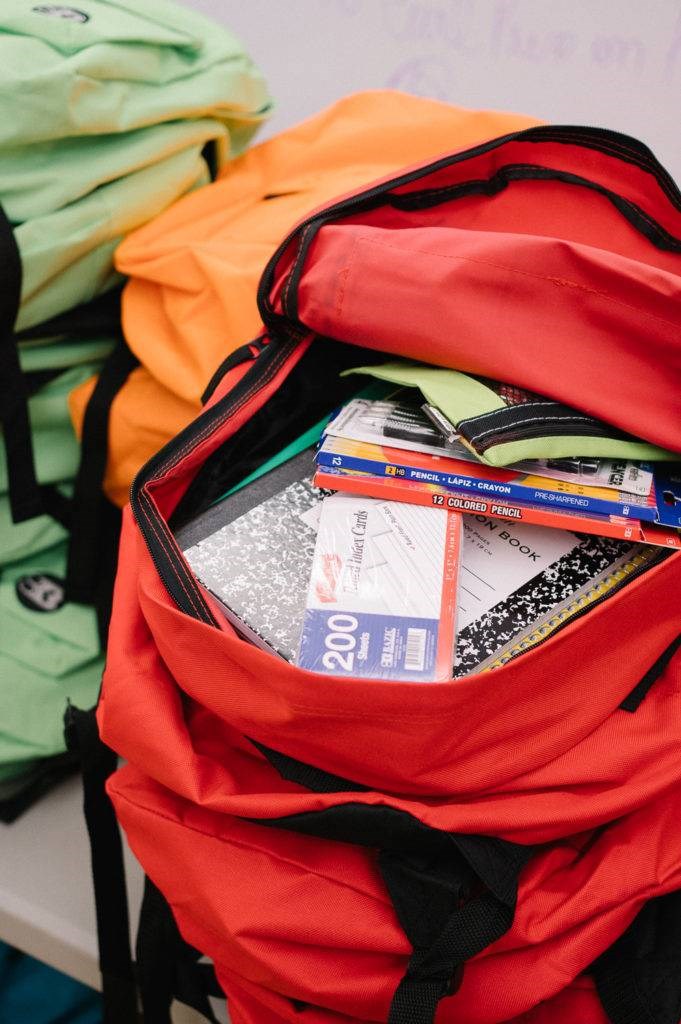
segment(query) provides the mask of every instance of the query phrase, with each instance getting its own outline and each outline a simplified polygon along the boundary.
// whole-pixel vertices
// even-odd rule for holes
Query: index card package
[[[394,680],[431,681],[451,678],[455,637],[455,622],[461,538],[461,520],[459,514],[394,502],[341,494],[326,498],[323,502],[297,664],[317,672]]]

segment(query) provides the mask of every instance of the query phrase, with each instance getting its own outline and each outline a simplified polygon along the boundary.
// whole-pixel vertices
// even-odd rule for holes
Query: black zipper
[[[661,548],[658,554],[652,556],[633,570],[619,581],[616,585],[568,618],[549,633],[530,646],[511,655],[503,664],[504,666],[527,654],[534,651],[565,628],[617,594],[621,590],[650,569],[661,564],[671,555],[673,551]]]
[[[211,397],[224,376],[233,369],[247,361],[254,361],[262,351],[266,344],[267,335],[263,334],[246,344],[241,346],[230,353],[219,365],[211,377],[201,396],[201,404],[205,405]]]
[[[283,365],[302,339],[300,335],[292,335],[283,342],[271,341],[261,352],[245,375],[225,397],[213,407],[203,413],[171,441],[142,468],[133,482],[130,498],[133,515],[142,534],[158,574],[170,596],[185,613],[210,625],[219,626],[198,584],[177,549],[172,535],[162,518],[158,515],[151,499],[145,489],[147,483],[160,476],[193,450],[200,442],[239,410],[243,404],[265,387]]]

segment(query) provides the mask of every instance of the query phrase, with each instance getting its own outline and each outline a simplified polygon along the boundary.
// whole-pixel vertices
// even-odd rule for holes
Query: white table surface
[[[82,790],[79,778],[70,778],[49,793],[12,824],[0,824],[0,939],[88,985],[97,989],[101,988],[98,964],[96,929],[89,846],[82,810]],[[143,875],[140,867],[126,846],[125,850],[130,918],[135,930],[143,889]],[[186,1007],[176,1004],[172,1014],[176,1024],[188,1024],[202,1019]]]

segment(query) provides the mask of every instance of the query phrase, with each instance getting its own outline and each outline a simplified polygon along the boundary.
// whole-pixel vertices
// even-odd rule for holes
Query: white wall
[[[278,107],[267,133],[283,129],[347,93],[364,88],[391,86],[464,105],[527,112],[554,122],[606,126],[632,134],[646,142],[681,183],[681,3],[676,0],[182,0],[227,24],[244,42],[266,76]]]

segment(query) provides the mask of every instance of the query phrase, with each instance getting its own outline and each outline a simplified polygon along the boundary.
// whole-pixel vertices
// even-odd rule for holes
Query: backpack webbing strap
[[[68,599],[85,604],[101,604],[103,563],[115,565],[115,554],[112,561],[110,548],[116,549],[117,533],[115,525],[117,518],[102,490],[108,452],[109,417],[112,402],[132,371],[138,364],[138,360],[121,337],[105,362],[86,407],[83,423],[80,462],[75,482],[68,556],[66,589]],[[108,590],[112,588],[113,579],[106,581]]]
[[[28,407],[28,395],[20,365],[14,327],[20,304],[22,273],[20,254],[10,222],[0,205],[0,421],[2,425],[7,465],[9,499],[12,522],[19,523],[43,514],[42,500],[36,475]]]
[[[395,992],[391,1005],[388,1024],[432,1024],[441,998],[456,992],[462,979],[464,963],[505,933],[512,923],[513,909],[503,907],[486,894],[478,900],[471,901],[450,917],[446,927],[430,949],[415,949],[405,975]]]
[[[82,711],[69,704],[65,718],[65,734],[68,750],[79,754],[83,781],[84,811],[90,842],[96,913],[99,956],[103,996],[103,1024],[138,1024],[137,996],[129,937],[129,922],[122,843],[114,811],[104,788],[106,780],[116,768],[118,758],[99,738],[94,709]]]
[[[413,947],[407,970],[393,997],[387,1024],[432,1024],[440,1000],[458,989],[465,962],[501,937],[513,925],[519,874],[535,850],[492,837],[454,834],[431,828],[406,812],[384,805],[349,803],[275,819],[247,819],[258,824],[379,849],[379,866],[399,922]]]
[[[18,342],[68,336],[69,340],[91,340],[98,337],[117,336],[120,331],[121,311],[120,313],[122,285],[117,286],[96,296],[92,299],[69,309],[35,325],[14,333]],[[62,370],[57,369],[48,373],[60,373]]]
[[[71,527],[72,515],[72,501],[60,492],[57,486],[49,484],[40,486],[43,511],[61,525],[65,530],[69,531]]]
[[[29,768],[16,779],[0,785],[0,822],[9,823],[13,822],[46,793],[62,780],[75,773],[78,769],[77,760],[67,752],[39,759],[33,767]]]
[[[677,891],[653,899],[646,903],[627,930],[591,967],[602,1006],[612,1024],[677,1024],[681,1018],[681,892]]]
[[[464,963],[501,937],[513,925],[520,872],[535,851],[533,847],[522,846],[492,837],[455,834],[434,829],[406,812],[389,806],[349,802],[320,810],[273,819],[249,819],[254,823],[379,849],[379,867],[399,921],[413,948],[408,968],[393,997],[388,1024],[432,1024],[440,999],[455,992],[461,980]],[[359,785],[343,779],[259,744],[253,743],[283,777],[318,792],[358,791]]]
[[[672,659],[681,646],[681,634],[678,635],[658,657],[635,687],[619,705],[620,709],[632,713],[636,711],[654,684],[667,668]]]
[[[294,782],[316,792],[330,793],[341,792],[357,792],[368,791],[368,787],[307,764],[263,745],[251,738],[250,742],[262,753],[283,779]]]
[[[199,963],[201,954],[182,939],[169,905],[157,887],[146,877],[136,945],[137,976],[141,998],[144,1024],[171,1024],[171,1007],[174,998],[193,1008],[212,1024],[219,1024],[210,1005],[209,996],[225,998],[210,963]]]
[[[382,874],[402,926],[414,949],[407,970],[393,997],[387,1024],[432,1024],[441,999],[456,992],[461,982],[465,963],[505,934],[513,923],[517,896],[517,882],[520,871],[534,851],[528,847],[520,847],[487,837],[462,836],[448,836],[457,848],[458,858],[451,849],[443,849],[444,858],[434,867],[432,860],[415,864],[413,856],[382,851],[379,861]],[[481,883],[487,888],[479,893]]]

